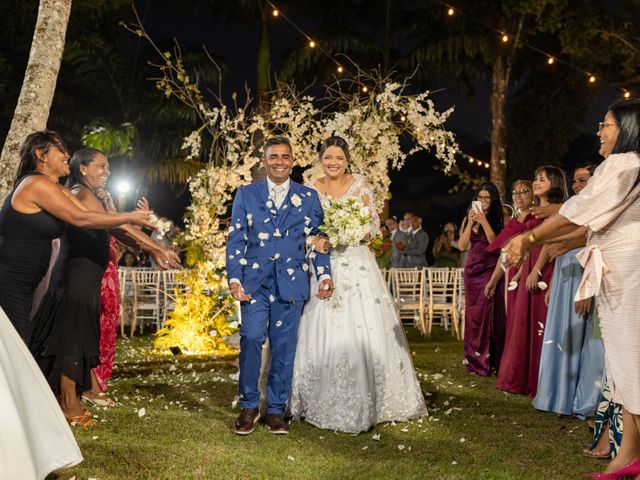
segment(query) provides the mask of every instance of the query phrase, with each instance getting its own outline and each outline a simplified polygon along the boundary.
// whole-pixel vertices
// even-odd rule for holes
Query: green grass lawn
[[[577,479],[581,473],[603,469],[604,462],[584,458],[580,452],[590,441],[590,433],[583,422],[534,411],[527,397],[508,395],[494,388],[495,378],[481,378],[468,374],[462,365],[462,344],[445,331],[437,330],[429,340],[410,330],[408,335],[418,376],[428,397],[429,417],[407,423],[379,425],[372,431],[355,436],[317,429],[307,424],[294,423],[288,436],[272,436],[261,426],[248,437],[238,437],[230,431],[239,410],[232,408],[237,383],[229,376],[237,371],[235,358],[154,355],[150,350],[151,337],[120,340],[110,395],[119,401],[119,406],[107,409],[92,409],[98,418],[98,425],[87,431],[77,430],[76,435],[85,459],[80,466],[51,475],[50,479],[185,479]]]

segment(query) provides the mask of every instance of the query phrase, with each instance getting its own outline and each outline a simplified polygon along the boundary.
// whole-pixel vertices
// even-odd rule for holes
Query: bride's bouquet
[[[351,197],[343,201],[333,199],[329,199],[323,202],[324,216],[324,224],[318,228],[328,235],[330,241],[333,246],[342,245],[357,245],[364,239],[366,235],[371,233],[371,229],[369,220],[370,216],[369,209],[360,199]]]

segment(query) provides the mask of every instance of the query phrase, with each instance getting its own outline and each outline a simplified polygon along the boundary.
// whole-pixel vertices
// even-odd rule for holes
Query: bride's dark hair
[[[337,136],[331,136],[322,142],[319,147],[318,150],[319,157],[321,158],[324,153],[329,147],[334,146],[341,148],[343,151],[347,160],[350,161],[350,153],[348,144],[346,140],[341,137]]]

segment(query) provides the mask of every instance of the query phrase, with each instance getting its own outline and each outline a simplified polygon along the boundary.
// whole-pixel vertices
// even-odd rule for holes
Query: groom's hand
[[[318,291],[316,295],[317,299],[323,300],[331,297],[332,293],[334,289],[334,285],[331,279],[328,278],[319,283],[318,287]]]
[[[245,301],[249,301],[251,299],[251,295],[245,293],[240,283],[232,282],[229,287],[231,295],[234,299],[241,302]]]

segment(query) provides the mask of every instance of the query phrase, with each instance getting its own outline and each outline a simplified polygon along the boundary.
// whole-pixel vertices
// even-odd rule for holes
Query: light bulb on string
[[[474,162],[474,161],[473,157],[468,157],[468,159],[469,163],[473,164]]]
[[[402,115],[400,118],[402,122],[406,121],[406,116]]]
[[[549,57],[547,61],[548,64],[550,65],[554,64],[555,60],[553,57]]]
[[[505,43],[509,41],[509,39],[508,35],[504,34],[502,37],[502,42],[504,42]]]
[[[590,84],[591,83],[595,83],[596,81],[596,77],[592,75],[591,75],[589,79]]]
[[[624,93],[624,97],[625,99],[629,99],[631,95],[629,91],[625,91]]]
[[[309,46],[310,48],[314,48],[316,47],[316,43],[312,40],[309,41]]]
[[[339,73],[343,73],[344,70],[342,66],[339,65],[337,68],[337,72]]]
[[[490,164],[488,163],[486,163],[484,164],[485,168],[489,168],[490,166]]]
[[[447,12],[449,16],[453,16],[455,14],[455,10],[453,8],[449,8]]]
[[[362,88],[362,92],[366,93],[367,91],[368,93],[368,88],[367,86],[363,86]]]
[[[272,12],[273,17],[277,17],[279,16],[279,12],[278,10],[274,8]]]

